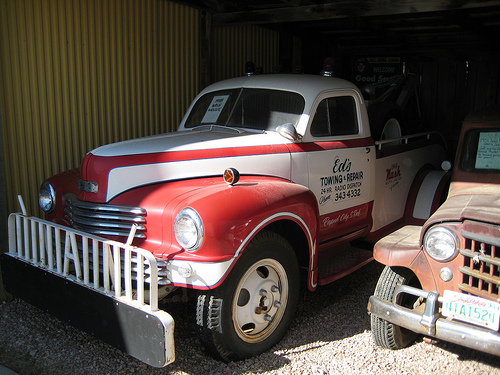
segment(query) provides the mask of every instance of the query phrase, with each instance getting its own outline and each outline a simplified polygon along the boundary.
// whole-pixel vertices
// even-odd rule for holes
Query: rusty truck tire
[[[372,334],[375,344],[385,348],[395,350],[404,348],[412,344],[420,336],[417,333],[388,322],[371,314],[371,326]],[[411,270],[401,267],[392,267],[386,266],[383,271],[379,279],[375,289],[374,295],[387,301],[393,301],[393,299],[396,287],[402,285],[408,285],[416,287],[420,287],[420,283]],[[418,297],[411,296],[403,293],[398,299],[397,304],[412,309]]]
[[[274,232],[262,231],[251,241],[222,285],[214,290],[203,291],[198,295],[196,317],[201,339],[207,350],[215,357],[227,362],[253,357],[266,351],[279,342],[286,332],[295,314],[299,292],[299,269],[296,257],[290,244],[282,237]]]

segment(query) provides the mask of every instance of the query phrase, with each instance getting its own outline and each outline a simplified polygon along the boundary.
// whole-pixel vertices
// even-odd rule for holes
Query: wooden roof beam
[[[352,17],[367,17],[410,14],[442,11],[474,9],[495,6],[500,6],[500,0],[484,0],[473,2],[469,1],[435,0],[423,0],[416,2],[410,0],[390,1],[382,0],[362,1],[340,0],[330,3],[300,6],[287,6],[275,8],[255,10],[245,10],[213,14],[213,26],[219,26],[237,24],[257,24],[280,23],[312,21]]]

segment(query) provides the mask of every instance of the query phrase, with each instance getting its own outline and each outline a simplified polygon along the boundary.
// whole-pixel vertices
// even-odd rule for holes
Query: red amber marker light
[[[224,181],[230,185],[232,185],[236,184],[239,180],[239,172],[234,168],[229,168],[225,170],[223,175]]]

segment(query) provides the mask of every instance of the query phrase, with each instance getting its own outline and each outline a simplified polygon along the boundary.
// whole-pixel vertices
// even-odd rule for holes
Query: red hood
[[[82,163],[81,169],[82,189],[86,190],[79,193],[79,199],[87,201],[105,203],[124,192],[137,187],[162,182],[192,178],[222,176],[224,170],[230,167],[236,168],[243,174],[271,175],[290,180],[290,158],[289,149],[284,138],[273,132],[255,134],[257,133],[226,131],[209,131],[176,132],[157,136],[131,140],[100,147],[87,154]],[[261,155],[266,155],[266,163],[262,163]]]

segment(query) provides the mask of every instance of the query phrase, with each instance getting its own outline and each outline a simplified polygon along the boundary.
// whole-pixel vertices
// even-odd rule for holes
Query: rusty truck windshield
[[[460,161],[460,168],[466,171],[493,172],[500,172],[500,129],[487,130],[473,129],[466,133],[465,137],[465,141]]]
[[[216,125],[240,128],[248,128],[262,130],[275,130],[277,126],[287,123],[296,125],[303,111],[305,102],[302,96],[296,93],[285,91],[265,89],[244,89],[239,88],[218,91],[205,94],[195,104],[185,124],[185,128],[191,128],[202,125]]]

